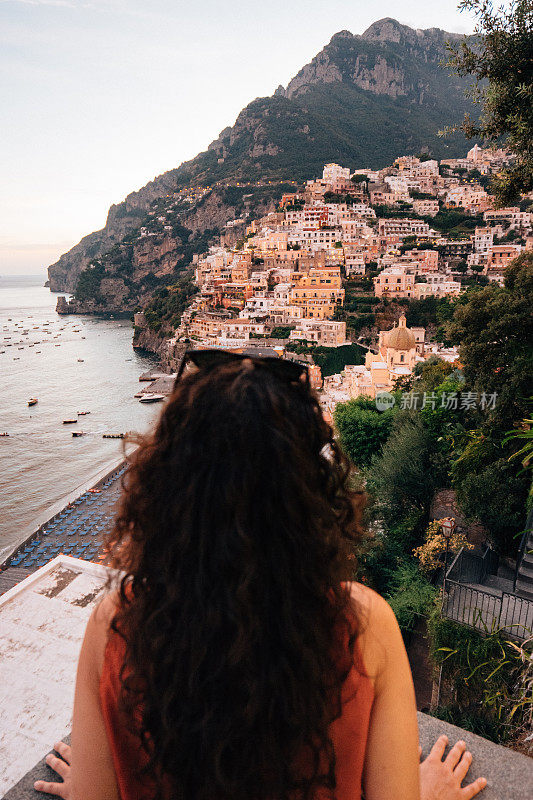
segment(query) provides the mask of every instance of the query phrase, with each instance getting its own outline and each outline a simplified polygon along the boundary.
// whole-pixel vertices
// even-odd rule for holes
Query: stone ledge
[[[467,777],[468,783],[482,775],[488,779],[488,786],[479,796],[480,800],[531,800],[533,793],[533,759],[508,749],[442,721],[419,712],[418,717],[421,746],[425,757],[438,737],[443,734],[447,735],[452,746],[459,738],[465,741],[468,749],[473,753],[473,763]],[[34,790],[33,783],[37,780],[58,780],[54,772],[48,767],[43,759],[4,796],[3,800],[42,800],[48,796]]]
[[[466,778],[468,783],[481,776],[487,777],[488,785],[478,796],[482,800],[530,800],[533,796],[533,759],[471,733],[453,725],[419,712],[418,716],[420,744],[425,758],[437,738],[443,734],[447,734],[451,746],[461,738],[473,756],[473,763]]]

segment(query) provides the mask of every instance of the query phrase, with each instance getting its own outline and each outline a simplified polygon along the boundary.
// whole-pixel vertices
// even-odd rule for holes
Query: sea
[[[8,433],[0,438],[0,562],[47,518],[47,511],[56,509],[77,491],[82,491],[102,471],[118,463],[123,453],[122,440],[102,438],[102,433],[143,432],[152,427],[161,406],[141,404],[133,395],[140,389],[139,375],[157,364],[154,358],[133,350],[131,321],[72,315],[60,317],[55,310],[58,295],[44,287],[45,276],[0,276],[0,434]],[[72,437],[73,430],[84,432],[84,437]],[[64,419],[77,419],[76,424],[63,424]],[[37,398],[37,404],[29,408],[29,398]],[[78,411],[89,411],[86,415],[78,416]]]

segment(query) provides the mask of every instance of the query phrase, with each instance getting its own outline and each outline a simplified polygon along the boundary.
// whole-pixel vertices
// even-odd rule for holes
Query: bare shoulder
[[[118,589],[107,594],[95,607],[91,615],[91,621],[94,626],[105,631],[108,630],[112,620],[120,606],[120,599]]]
[[[349,585],[351,597],[355,604],[356,609],[359,613],[362,623],[362,630],[381,630],[382,625],[393,628],[397,627],[395,615],[387,601],[375,591],[369,587],[357,582],[351,582]]]
[[[84,645],[88,661],[94,673],[100,676],[101,672],[111,624],[120,604],[119,595],[117,591],[113,591],[106,595],[95,607],[92,612],[88,622],[85,634]]]
[[[354,610],[360,624],[359,647],[367,672],[374,680],[380,676],[397,652],[399,648],[403,648],[403,642],[397,621],[392,609],[386,600],[371,588],[353,581],[350,585],[350,594],[355,606]]]

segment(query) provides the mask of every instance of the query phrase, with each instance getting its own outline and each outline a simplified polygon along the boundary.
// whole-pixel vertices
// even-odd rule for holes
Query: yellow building
[[[304,311],[304,317],[316,319],[326,319],[332,316],[337,304],[343,304],[345,291],[342,287],[342,280],[340,274],[340,268],[311,269],[306,273],[293,273],[292,278],[294,285],[290,293],[290,304],[301,307]]]

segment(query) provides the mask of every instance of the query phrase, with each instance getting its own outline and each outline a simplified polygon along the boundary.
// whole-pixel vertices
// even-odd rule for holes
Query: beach
[[[157,406],[141,404],[133,396],[139,389],[138,376],[156,363],[152,358],[134,351],[132,347],[132,326],[130,321],[77,316],[60,317],[55,311],[57,296],[43,286],[44,276],[0,277],[0,433],[10,434],[0,437],[0,456],[2,464],[0,506],[0,562],[35,529],[100,476],[120,462],[123,456],[123,441],[102,438],[103,433],[141,432],[148,429],[158,412]],[[32,397],[39,401],[33,406],[27,406]],[[75,423],[63,424],[64,419],[76,419]],[[72,437],[73,431],[80,432],[84,436]]]

